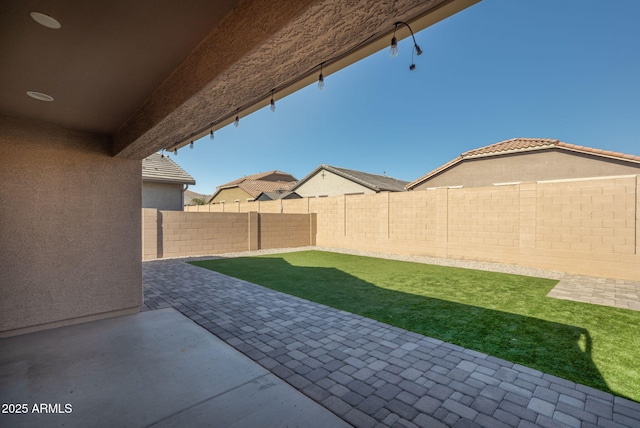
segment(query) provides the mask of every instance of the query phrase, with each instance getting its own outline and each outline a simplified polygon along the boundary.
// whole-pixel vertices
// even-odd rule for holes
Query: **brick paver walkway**
[[[394,426],[401,427],[515,427],[524,428],[536,426],[603,427],[640,426],[640,404],[623,398],[484,354],[291,296],[187,264],[179,260],[144,262],[145,310],[171,306],[356,427]]]
[[[566,275],[560,281],[546,296],[562,299],[623,308],[640,311],[640,282],[634,281],[591,277],[576,275]]]

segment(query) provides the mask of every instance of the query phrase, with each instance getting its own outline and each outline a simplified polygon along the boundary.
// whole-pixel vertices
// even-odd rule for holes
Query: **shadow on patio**
[[[225,274],[241,273],[242,279],[268,286],[272,289],[373,319],[430,337],[451,343],[563,378],[586,384],[603,391],[612,392],[592,360],[592,342],[589,332],[585,328],[436,298],[396,291],[380,287],[335,268],[296,266],[279,257],[254,258],[250,259],[251,270],[245,265],[240,266],[244,258],[224,260],[238,263],[238,267],[213,265],[206,262],[192,262],[195,266],[207,267]],[[298,286],[311,281],[314,286]],[[283,275],[288,281],[280,281]]]
[[[186,263],[182,260],[164,260],[144,263],[146,310],[172,306],[306,395],[356,427],[391,426],[397,423],[409,426],[451,426],[468,423],[489,426],[517,426],[521,420],[544,426],[564,421],[598,424],[640,422],[640,404],[606,393],[606,384],[590,358],[588,337],[583,329],[510,314],[497,313],[506,328],[523,328],[532,323],[561,336],[553,346],[565,348],[565,356],[576,361],[594,381],[604,385],[603,390],[584,385],[490,355],[385,324],[375,320],[319,304]],[[292,280],[313,275],[331,279],[330,285],[338,287],[354,280],[368,293],[382,292],[392,299],[419,297],[382,290],[336,269],[291,267]],[[425,298],[444,312],[449,307],[488,316],[492,311]],[[278,280],[277,270],[270,271],[266,260],[263,269],[255,269],[255,275]],[[335,299],[345,301],[346,297],[336,290]],[[466,328],[478,328],[479,318]],[[477,340],[491,333],[478,331]],[[357,297],[350,302],[357,306]]]

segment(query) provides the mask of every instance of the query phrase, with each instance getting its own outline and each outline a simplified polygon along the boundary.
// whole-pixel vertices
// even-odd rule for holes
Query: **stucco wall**
[[[323,170],[295,189],[296,193],[302,197],[325,196],[335,196],[344,194],[363,193],[368,194],[375,193],[374,191],[344,178],[330,171]]]
[[[246,200],[252,198],[252,196],[243,190],[238,187],[226,189],[221,190],[213,199],[211,203],[218,203],[223,201],[226,203],[233,203],[234,200],[238,199],[242,202],[246,202]]]
[[[107,141],[100,136],[70,131],[42,123],[0,116],[0,146],[4,149],[0,161],[0,311],[0,337],[103,317],[138,311],[142,301],[140,241],[140,223],[141,161],[117,159],[108,156]]]
[[[606,159],[605,158],[553,149],[547,150],[485,158],[467,159],[416,187],[412,190],[425,190],[431,187],[459,186],[472,187],[490,186],[496,183],[523,182],[604,176],[613,176],[631,174],[640,174],[640,164]]]
[[[147,182],[143,181],[142,186],[142,208],[154,208],[162,210],[173,210],[182,211],[184,206],[182,189],[184,188],[182,184],[165,183]]]

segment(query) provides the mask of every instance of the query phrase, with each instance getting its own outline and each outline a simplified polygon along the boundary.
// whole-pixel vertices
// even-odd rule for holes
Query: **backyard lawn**
[[[522,276],[316,251],[305,251],[293,253],[193,262],[193,264],[286,293],[380,321],[520,364],[635,400],[640,402],[640,312],[545,297],[558,281]]]

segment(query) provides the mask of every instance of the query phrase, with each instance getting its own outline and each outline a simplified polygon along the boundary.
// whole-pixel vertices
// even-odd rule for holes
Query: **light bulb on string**
[[[194,148],[194,144],[193,140],[191,140],[190,145],[190,149],[193,149]]]
[[[210,140],[214,140],[214,132],[212,128],[210,131]]]
[[[239,115],[237,112],[234,122],[234,126],[237,128],[239,125]]]
[[[276,107],[274,99],[274,91],[272,91],[271,96],[270,104],[270,108],[271,112],[275,112],[276,111]]]
[[[178,149],[176,148],[174,148],[174,156],[177,156],[178,152]]]
[[[398,45],[396,36],[396,32],[398,25],[396,22],[390,48],[390,56],[394,58],[398,56],[399,53],[398,49]]]
[[[322,63],[321,65],[320,72],[318,80],[318,86],[319,90],[323,90],[325,85],[324,84],[323,67]]]
[[[391,42],[390,52],[390,56],[393,58],[397,57],[399,53],[397,41],[397,39],[394,35]]]

